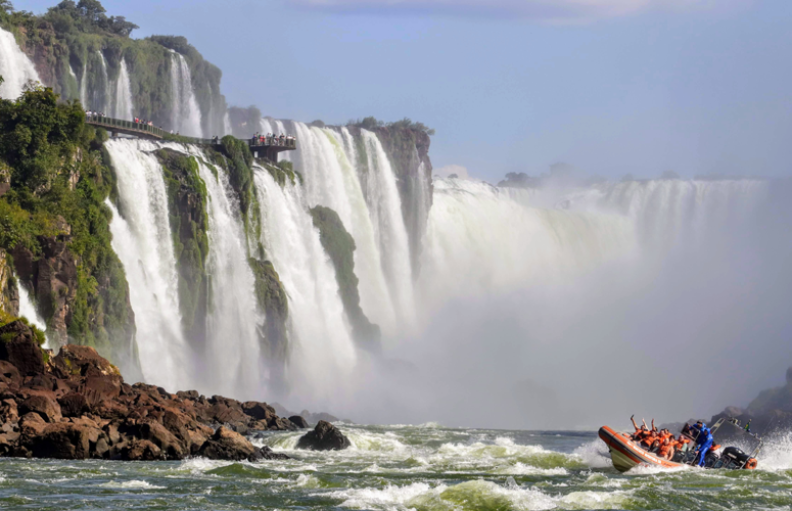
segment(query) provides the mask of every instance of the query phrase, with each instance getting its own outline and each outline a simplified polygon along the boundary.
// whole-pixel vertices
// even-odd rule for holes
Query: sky
[[[134,37],[162,34],[184,35],[209,60],[223,69],[222,89],[230,105],[259,107],[266,116],[337,124],[372,115],[387,122],[408,117],[436,129],[430,153],[436,169],[449,167],[495,183],[510,171],[539,175],[555,162],[564,161],[587,173],[617,180],[627,174],[652,178],[670,170],[686,177],[712,173],[757,176],[789,176],[792,157],[792,86],[792,1],[779,0],[225,0],[216,3],[203,0],[103,0],[109,15],[123,15],[140,26]],[[15,8],[41,13],[57,0],[16,0]]]

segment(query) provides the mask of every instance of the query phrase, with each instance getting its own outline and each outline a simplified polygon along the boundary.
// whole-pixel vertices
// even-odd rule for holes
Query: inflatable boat
[[[664,468],[680,468],[686,466],[692,466],[696,457],[694,449],[676,453],[670,461],[644,449],[638,442],[632,441],[630,433],[618,432],[608,426],[603,426],[599,431],[599,436],[608,447],[614,467],[621,472],[625,472],[639,465],[654,466]],[[757,436],[743,430],[735,419],[724,419],[717,420],[711,429],[713,436],[718,444],[728,442],[737,442],[743,445],[751,446],[750,454],[746,454],[743,450],[735,446],[725,448],[719,453],[710,450],[705,457],[704,468],[743,469],[755,469],[757,464],[756,456],[761,448],[762,440]],[[695,445],[695,438],[691,438],[691,445]]]

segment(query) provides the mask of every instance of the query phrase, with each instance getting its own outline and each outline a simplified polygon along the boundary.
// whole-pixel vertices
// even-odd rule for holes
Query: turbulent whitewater
[[[339,426],[352,442],[350,450],[326,453],[294,450],[298,433],[272,433],[254,441],[290,455],[294,460],[237,463],[194,459],[178,462],[53,461],[8,459],[0,469],[0,505],[30,509],[82,509],[88,500],[101,509],[147,508],[241,510],[298,508],[307,510],[336,509],[391,511],[572,510],[609,509],[651,510],[656,509],[685,509],[707,511],[727,509],[787,509],[792,454],[782,438],[772,441],[769,447],[778,453],[779,463],[761,470],[732,472],[688,470],[670,472],[638,470],[621,475],[610,466],[600,441],[591,433],[456,429],[429,424],[417,426]]]

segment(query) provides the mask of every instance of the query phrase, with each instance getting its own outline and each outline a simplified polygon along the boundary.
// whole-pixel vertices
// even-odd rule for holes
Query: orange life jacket
[[[672,443],[664,443],[660,445],[658,451],[658,455],[663,458],[668,459],[672,456],[674,449]]]

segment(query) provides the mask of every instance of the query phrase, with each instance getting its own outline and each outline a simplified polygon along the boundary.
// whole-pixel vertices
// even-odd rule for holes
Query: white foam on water
[[[606,445],[600,440],[596,439],[582,445],[577,448],[573,451],[573,455],[578,457],[585,465],[594,468],[604,468],[613,466],[611,458]]]
[[[161,486],[154,485],[146,481],[142,480],[135,480],[125,481],[121,482],[113,480],[99,485],[101,487],[107,488],[122,489],[165,489],[165,487]]]
[[[757,469],[775,471],[792,469],[792,432],[786,432],[772,435],[764,439],[764,443],[762,449],[757,457],[758,463]]]

